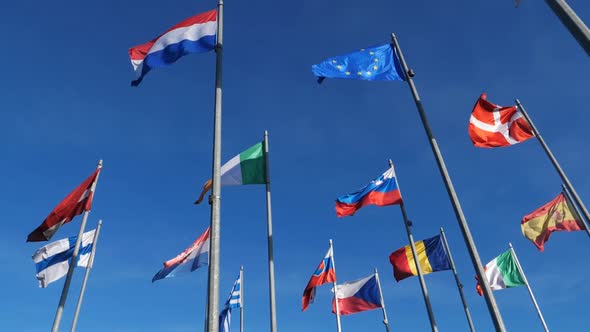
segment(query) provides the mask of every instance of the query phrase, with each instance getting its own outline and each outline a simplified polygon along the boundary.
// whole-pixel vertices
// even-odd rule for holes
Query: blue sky
[[[487,262],[514,244],[550,329],[557,331],[579,331],[585,324],[588,266],[582,263],[590,245],[584,232],[554,234],[542,254],[520,234],[520,218],[558,195],[560,180],[535,139],[510,148],[490,150],[473,148],[467,134],[467,124],[474,101],[484,90],[492,102],[507,106],[519,97],[583,199],[590,203],[590,181],[587,176],[587,101],[590,66],[587,56],[543,1],[525,1],[517,10],[511,1],[352,1],[240,2],[227,0],[225,8],[225,33],[222,154],[224,162],[261,139],[265,128],[270,135],[278,327],[281,332],[335,330],[329,286],[318,289],[317,301],[301,314],[301,296],[306,283],[333,239],[339,281],[362,278],[378,267],[393,331],[428,331],[428,320],[416,277],[395,283],[387,255],[407,243],[399,207],[365,208],[353,217],[337,219],[333,199],[360,187],[387,169],[387,158],[393,159],[417,240],[435,235],[441,225],[445,227],[478,332],[494,330],[484,300],[475,293],[474,271],[407,85],[403,82],[371,82],[328,80],[317,86],[309,66],[329,57],[364,47],[389,42],[389,33],[395,32],[404,51],[459,196],[482,260]],[[106,1],[8,2],[0,3],[0,27],[3,31],[0,138],[2,161],[1,216],[4,224],[0,252],[3,298],[0,302],[0,320],[7,331],[47,331],[52,323],[63,282],[56,282],[46,289],[38,289],[31,254],[43,244],[25,242],[25,238],[66,194],[90,174],[101,157],[105,161],[88,224],[90,228],[102,217],[104,224],[78,327],[84,331],[141,332],[202,330],[205,308],[206,270],[151,284],[151,279],[163,262],[183,250],[208,226],[209,207],[191,205],[211,171],[214,53],[196,54],[183,58],[172,67],[152,71],[138,89],[128,86],[134,77],[126,49],[149,40],[183,18],[214,8],[214,1]],[[269,330],[264,186],[224,188],[222,192],[221,303],[225,301],[241,264],[245,266],[245,322],[247,331]],[[440,331],[468,331],[451,272],[442,272],[425,276]],[[526,291],[523,287],[494,293],[509,331],[534,331],[542,328]],[[377,331],[383,328],[378,310],[343,317],[343,331]],[[84,270],[77,269],[61,330],[69,328]],[[590,19],[590,2],[571,0],[570,4],[587,23]],[[59,230],[54,240],[77,234],[80,217]]]

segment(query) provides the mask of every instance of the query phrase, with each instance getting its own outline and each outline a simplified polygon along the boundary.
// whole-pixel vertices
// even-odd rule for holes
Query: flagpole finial
[[[443,233],[444,233],[444,230],[442,226],[440,228],[440,232]]]
[[[98,167],[102,167],[103,163],[103,159],[100,159],[98,163]]]
[[[374,271],[376,275],[378,272],[377,268],[375,266]]]
[[[396,39],[396,37],[395,33],[392,32],[391,34],[391,38],[394,39]]]
[[[390,167],[390,168],[394,166],[392,160],[390,159],[388,159],[388,163]]]
[[[331,247],[333,243],[332,239],[329,239],[329,243]]]
[[[509,246],[512,250],[513,248],[511,241],[510,243],[509,241]]]
[[[102,219],[99,219],[98,224],[99,226],[102,225]]]

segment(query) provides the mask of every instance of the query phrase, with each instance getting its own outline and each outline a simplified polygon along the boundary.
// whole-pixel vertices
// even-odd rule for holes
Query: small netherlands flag
[[[213,10],[208,12],[202,13],[187,19],[177,24],[159,36],[144,44],[133,47],[129,49],[129,55],[137,77],[131,84],[133,86],[138,86],[146,74],[153,68],[166,66],[173,63],[186,54],[206,52],[214,49],[216,44],[217,22],[217,10]]]

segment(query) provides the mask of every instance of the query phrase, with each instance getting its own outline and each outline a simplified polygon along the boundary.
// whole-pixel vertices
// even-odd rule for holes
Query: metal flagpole
[[[270,313],[270,324],[271,332],[277,332],[276,315],[275,286],[274,267],[273,243],[272,222],[271,197],[270,184],[270,175],[269,154],[268,131],[264,130],[264,150],[265,158],[266,190],[267,220],[267,234],[268,256],[269,282]]]
[[[515,99],[517,105],[521,113],[530,126],[534,134],[537,138],[562,180],[563,183],[571,194],[573,199],[577,206],[581,208],[583,214],[586,220],[590,220],[590,214],[575,190],[573,186],[555,158],[534,124],[526,111],[518,99]]]
[[[241,266],[240,271],[240,332],[244,332],[244,299],[243,292],[244,286],[243,271],[243,266]]]
[[[383,320],[386,330],[386,332],[390,332],[390,329],[387,314],[383,296],[379,278],[377,268],[375,268],[375,275],[377,284],[379,291],[380,298],[383,315],[384,319]]]
[[[208,283],[208,292],[207,327],[209,332],[219,332],[219,292],[220,270],[220,200],[221,190],[220,179],[221,157],[221,137],[222,103],[222,66],[223,44],[223,0],[218,0],[218,7],[217,27],[216,60],[215,95],[214,126],[212,178],[212,193],[210,197],[211,207],[210,236],[210,255]]]
[[[465,297],[463,290],[463,285],[460,281],[452,255],[444,231],[443,226],[440,229],[441,236],[445,250],[449,259],[449,262],[454,275],[455,279],[461,299],[464,309],[469,326],[471,332],[475,332],[475,330],[471,316]]]
[[[590,56],[590,30],[567,3],[565,0],[545,0],[545,1],[565,26],[587,53]]]
[[[337,332],[341,332],[341,325],[340,314],[339,305],[337,297],[337,278],[335,278],[333,284],[333,288],[335,307],[336,311],[337,325]],[[333,245],[332,239],[329,240],[330,248],[330,249],[332,253],[332,264],[334,271],[335,276],[336,276],[336,272]]]
[[[95,232],[93,240],[92,248],[87,266],[80,293],[77,304],[73,321],[71,329],[71,332],[75,332],[82,302],[84,295],[87,282],[93,263],[95,253],[99,234],[100,230],[102,226],[102,220],[98,220],[98,225]]]
[[[419,262],[419,258],[416,250],[414,240],[411,231],[412,222],[408,218],[404,203],[403,202],[400,204],[400,208],[403,217],[406,230],[412,253],[414,260],[416,270],[418,274],[420,284],[428,314],[431,327],[433,332],[438,332],[438,328],[435,319],[424,278],[422,270]],[[394,167],[390,158],[389,161],[389,165],[392,169]],[[402,191],[401,190],[397,181],[397,177],[395,177],[396,182],[398,190]]]
[[[396,52],[399,56],[400,62],[406,76],[407,81],[415,101],[416,106],[424,128],[427,135],[440,172],[444,182],[465,242],[468,248],[470,256],[479,280],[483,280],[482,287],[486,302],[495,327],[498,332],[505,332],[506,330],[503,321],[496,304],[495,300],[484,273],[482,264],[468,225],[461,207],[459,200],[448,172],[441,152],[430,128],[420,97],[413,81],[414,72],[408,68],[397,40],[393,32],[391,35]]]
[[[79,250],[83,235],[89,212],[91,212],[88,210],[84,212],[79,231],[70,263],[63,288],[53,324],[52,328],[52,332],[58,332],[63,312],[72,278],[78,257]],[[91,191],[94,192],[99,178],[100,172],[99,172],[93,184],[92,183]],[[99,160],[97,168],[99,169],[102,168],[103,161]]]
[[[521,266],[514,249],[511,243],[509,243],[511,253],[514,258],[515,261],[519,271],[522,276],[529,293],[532,301],[536,309],[538,315],[544,328],[545,332],[549,332],[549,330],[535,298],[528,281]]]
[[[587,221],[582,218],[581,215],[579,208],[574,204],[571,196],[569,192],[566,187],[562,184],[562,190],[565,196],[568,203],[574,210],[574,212],[577,218],[583,223],[584,229],[590,237],[590,228],[588,225]]]

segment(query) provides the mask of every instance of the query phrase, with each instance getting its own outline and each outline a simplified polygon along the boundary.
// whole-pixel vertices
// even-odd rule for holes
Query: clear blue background
[[[590,204],[590,180],[588,176],[588,124],[589,58],[543,1],[525,1],[518,9],[509,1],[294,1],[226,1],[225,34],[223,105],[223,158],[224,162],[261,139],[265,128],[270,131],[278,331],[334,331],[330,286],[319,287],[317,301],[301,314],[301,294],[333,238],[338,280],[343,281],[364,277],[378,267],[393,331],[426,331],[430,329],[417,278],[395,283],[387,255],[408,242],[398,207],[366,207],[355,216],[337,220],[332,203],[336,197],[359,188],[386,169],[388,157],[393,159],[417,240],[435,235],[441,226],[445,226],[478,332],[494,330],[484,300],[475,293],[474,270],[406,83],[329,80],[318,86],[309,66],[328,57],[388,41],[391,31],[397,34],[436,134],[484,264],[514,244],[550,328],[555,331],[580,331],[586,326],[590,242],[583,232],[554,234],[542,254],[520,234],[520,218],[558,195],[561,181],[535,139],[510,148],[490,150],[473,148],[466,131],[470,110],[480,93],[486,91],[491,101],[509,106],[516,97],[522,101],[584,200]],[[39,290],[30,255],[44,243],[25,243],[26,235],[42,222],[51,209],[92,171],[100,158],[105,160],[89,222],[89,229],[102,217],[104,224],[78,327],[80,331],[97,332],[203,331],[207,269],[151,284],[151,278],[164,262],[188,246],[209,224],[209,207],[191,205],[211,171],[214,53],[189,55],[171,67],[152,71],[138,89],[128,86],[134,77],[126,49],[145,42],[186,17],[214,8],[214,1],[103,1],[5,1],[0,4],[0,27],[3,32],[0,129],[2,233],[0,244],[0,319],[4,331],[49,331],[64,281]],[[245,266],[246,331],[269,331],[264,186],[224,188],[222,192],[221,303],[225,301],[241,263]],[[451,272],[440,272],[425,276],[440,331],[468,331]],[[542,329],[524,286],[494,293],[509,331],[538,331]],[[381,313],[377,310],[342,318],[343,331],[382,331]],[[68,331],[84,270],[76,270],[61,329]],[[570,4],[587,23],[590,19],[589,1],[571,0]],[[54,240],[77,234],[80,217],[57,232]],[[235,313],[233,327],[237,331],[239,314]]]

